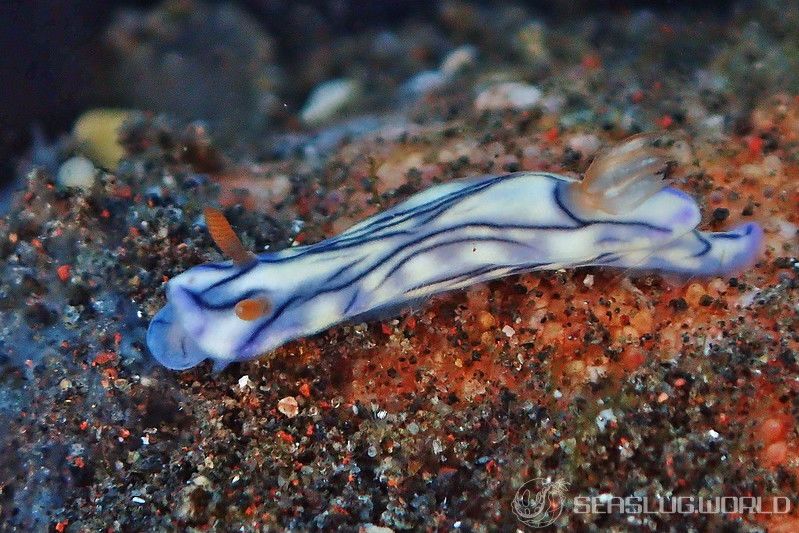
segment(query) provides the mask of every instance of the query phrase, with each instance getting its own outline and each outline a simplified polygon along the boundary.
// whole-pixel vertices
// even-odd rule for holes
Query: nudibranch
[[[147,344],[154,357],[166,367],[182,371],[210,358],[218,371],[231,362],[256,358],[291,340],[315,334],[341,322],[398,311],[432,295],[505,276],[533,271],[592,266],[665,271],[694,276],[722,275],[746,267],[757,256],[763,231],[755,222],[724,232],[697,231],[701,210],[692,197],[668,185],[666,158],[651,136],[634,136],[596,158],[582,180],[546,172],[519,172],[460,180],[434,186],[334,237],[313,244],[257,255],[247,252],[220,211],[205,209],[206,226],[219,247],[232,260],[196,266],[167,282],[167,303],[153,318],[147,333]]]

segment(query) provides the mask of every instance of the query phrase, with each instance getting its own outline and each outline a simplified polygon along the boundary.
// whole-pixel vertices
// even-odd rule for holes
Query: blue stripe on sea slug
[[[711,251],[712,245],[709,240],[703,237],[698,231],[694,230],[692,233],[703,246],[701,250],[692,255],[692,257],[700,257],[705,255]]]

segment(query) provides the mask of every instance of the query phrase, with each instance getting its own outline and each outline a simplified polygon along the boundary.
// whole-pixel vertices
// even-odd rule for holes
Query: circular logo
[[[511,507],[513,512],[521,523],[533,528],[541,528],[553,524],[561,514],[563,506],[561,501],[568,485],[565,481],[540,478],[535,478],[524,483],[517,491],[513,499]]]

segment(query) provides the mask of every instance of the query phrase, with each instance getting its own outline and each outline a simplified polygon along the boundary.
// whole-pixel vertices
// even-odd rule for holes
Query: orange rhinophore
[[[222,212],[212,207],[205,207],[204,214],[208,230],[212,238],[221,251],[235,263],[240,265],[249,263],[255,259],[254,254],[246,249],[232,228],[230,224]]]

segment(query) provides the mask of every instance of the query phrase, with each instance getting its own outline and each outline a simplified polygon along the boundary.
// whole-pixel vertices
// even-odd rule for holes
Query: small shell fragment
[[[280,400],[277,407],[280,412],[289,418],[292,418],[296,417],[299,411],[298,401],[292,396],[287,396]]]

